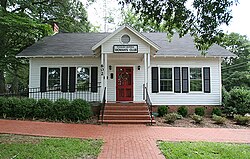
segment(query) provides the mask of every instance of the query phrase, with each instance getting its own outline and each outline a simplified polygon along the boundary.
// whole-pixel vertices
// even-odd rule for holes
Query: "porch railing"
[[[146,103],[148,107],[150,118],[150,124],[152,125],[153,116],[152,113],[152,104],[148,91],[147,87],[144,85],[143,84],[144,90],[144,92],[145,98],[144,98]]]
[[[106,101],[106,88],[105,86],[102,100],[102,106],[100,112],[101,110],[101,122],[103,123],[104,116],[103,118],[104,114],[105,107]]]

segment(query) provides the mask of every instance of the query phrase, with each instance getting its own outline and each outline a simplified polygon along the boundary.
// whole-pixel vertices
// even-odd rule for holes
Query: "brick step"
[[[104,120],[150,120],[150,116],[148,115],[106,115],[105,113],[104,118]]]
[[[146,103],[139,103],[127,102],[129,103],[125,102],[120,102],[122,103],[116,102],[118,103],[106,103],[106,106],[146,106]]]
[[[110,124],[150,124],[151,122],[151,120],[103,120],[103,123]],[[154,119],[153,121],[152,121],[154,125],[155,123]],[[99,122],[102,122],[100,119]]]
[[[105,110],[147,110],[147,106],[107,106],[109,105],[105,106]]]
[[[149,114],[147,110],[105,110],[104,113],[106,115],[147,115]],[[101,112],[102,114],[102,111]]]

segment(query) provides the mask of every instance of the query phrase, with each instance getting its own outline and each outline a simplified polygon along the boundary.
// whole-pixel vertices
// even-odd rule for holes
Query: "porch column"
[[[150,73],[150,65],[151,61],[150,57],[150,53],[148,53],[147,56],[147,89],[149,87],[149,83],[150,79],[149,75]]]
[[[148,54],[144,53],[144,83],[146,88],[147,86],[147,78],[148,80],[147,73],[147,55]]]
[[[104,84],[104,89],[106,86],[106,101],[107,99],[107,90],[108,92],[107,83],[107,79],[108,75],[107,71],[108,67],[107,56],[106,52],[104,55],[105,56],[104,61],[105,59],[104,66],[104,81],[105,79]]]

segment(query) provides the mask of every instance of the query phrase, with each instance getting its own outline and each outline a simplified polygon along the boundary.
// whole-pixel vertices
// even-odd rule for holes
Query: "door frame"
[[[135,65],[113,65],[115,66],[114,71],[114,73],[115,77],[114,75],[115,79],[114,77],[115,81],[115,89],[114,87],[115,91],[115,101],[118,102],[127,102],[125,101],[117,101],[117,95],[116,97],[117,93],[116,87],[117,85],[116,79],[117,81],[116,73],[117,67],[131,67],[133,70],[133,82],[132,80],[133,84],[132,82],[133,86],[133,91],[132,89],[133,93],[132,100],[128,102],[136,101],[134,99],[135,89],[134,85],[135,81]]]

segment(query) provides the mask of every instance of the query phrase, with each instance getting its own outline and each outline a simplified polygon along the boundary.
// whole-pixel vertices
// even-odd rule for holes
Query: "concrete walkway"
[[[201,141],[224,142],[250,143],[250,129],[229,129],[207,128],[188,128],[166,127],[162,127],[139,125],[98,125],[76,124],[52,123],[44,122],[28,121],[6,120],[0,120],[0,133],[5,133],[29,135],[43,136],[60,137],[85,138],[104,139],[105,143],[102,152],[98,159],[162,159],[164,158],[157,146],[156,140],[175,141]]]

